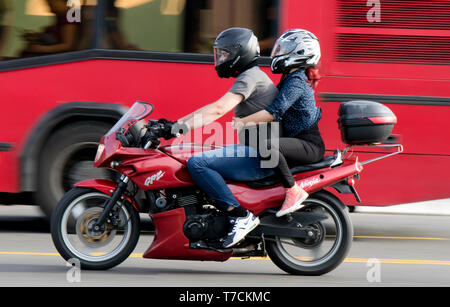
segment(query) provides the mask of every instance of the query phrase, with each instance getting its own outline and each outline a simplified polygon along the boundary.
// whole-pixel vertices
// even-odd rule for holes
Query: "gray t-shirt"
[[[236,79],[229,92],[237,94],[241,94],[245,99],[234,108],[235,115],[238,117],[244,117],[264,109],[272,103],[278,94],[278,90],[270,79],[257,65],[241,73]]]
[[[271,80],[258,66],[255,66],[241,73],[236,79],[229,92],[237,94],[241,94],[245,99],[234,108],[235,117],[245,117],[259,111],[263,110],[272,103],[278,94],[278,90]],[[255,147],[253,142],[249,142],[243,131],[239,135],[239,143]],[[252,128],[251,128],[244,129],[251,132]]]

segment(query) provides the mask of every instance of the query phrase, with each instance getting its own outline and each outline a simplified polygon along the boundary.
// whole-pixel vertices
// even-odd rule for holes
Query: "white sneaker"
[[[229,222],[233,224],[232,229],[228,234],[228,235],[224,242],[223,246],[226,248],[230,247],[234,245],[240,241],[250,232],[259,225],[260,221],[258,217],[253,215],[249,210],[246,217],[236,217],[238,218],[233,217]]]

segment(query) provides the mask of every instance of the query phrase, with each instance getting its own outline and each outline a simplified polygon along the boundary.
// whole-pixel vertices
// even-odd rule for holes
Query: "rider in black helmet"
[[[259,45],[256,37],[251,30],[243,28],[230,28],[220,33],[216,39],[214,45],[214,58],[215,68],[219,77],[223,78],[236,77],[242,72],[252,67],[257,65],[256,63],[259,56]]]
[[[256,37],[251,30],[243,28],[230,28],[220,33],[214,44],[214,58],[215,68],[219,77],[224,78],[235,78],[233,85],[220,99],[201,108],[178,120],[178,124],[186,125],[190,129],[199,128],[215,121],[233,109],[236,117],[244,117],[264,109],[274,100],[279,92],[271,80],[257,65],[257,60],[259,56],[259,45]],[[259,219],[249,211],[242,208],[226,184],[225,180],[255,180],[252,176],[261,175],[260,161],[256,154],[249,158],[251,147],[240,145],[229,145],[217,150],[209,151],[195,155],[188,160],[187,167],[192,177],[200,187],[212,198],[219,209],[227,212],[230,217],[231,229],[223,244],[225,248],[232,246],[241,240],[253,229],[259,224]],[[239,135],[241,144],[243,138]]]

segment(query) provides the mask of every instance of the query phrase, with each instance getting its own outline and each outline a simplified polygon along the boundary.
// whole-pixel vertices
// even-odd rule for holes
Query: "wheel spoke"
[[[113,258],[119,254],[128,243],[133,228],[131,220],[131,216],[126,206],[118,206],[121,228],[119,232],[112,225],[106,224],[98,230],[94,229],[93,225],[102,212],[104,202],[110,197],[105,194],[97,192],[92,192],[81,196],[74,200],[67,208],[62,218],[62,222],[61,229],[64,242],[68,249],[77,257],[89,261],[103,261]]]
[[[319,215],[326,215],[326,219],[321,220],[309,225],[304,226],[307,232],[312,231],[315,235],[305,238],[285,238],[275,237],[268,241],[269,251],[269,255],[275,263],[288,272],[297,272],[313,274],[315,270],[320,271],[330,263],[332,263],[337,256],[341,262],[343,260],[342,255],[337,252],[343,248],[346,250],[349,243],[348,236],[344,238],[344,234],[352,233],[343,230],[349,226],[346,219],[341,217],[341,212],[329,203],[318,198],[311,197],[305,201],[305,207],[300,211],[317,213]],[[286,266],[288,263],[289,269]]]
[[[314,259],[319,259],[322,254],[323,250],[323,247],[321,243],[320,245],[310,251],[311,255],[311,258]]]
[[[71,218],[74,218],[72,219],[77,220],[80,216],[87,208],[86,204],[84,201],[80,201],[79,203],[74,206],[71,212]]]

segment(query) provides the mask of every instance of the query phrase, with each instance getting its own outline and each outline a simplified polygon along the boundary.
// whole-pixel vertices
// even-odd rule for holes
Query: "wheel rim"
[[[64,212],[61,221],[60,229],[63,241],[68,250],[76,257],[85,261],[96,262],[106,261],[115,257],[122,251],[129,241],[131,236],[133,226],[131,221],[130,214],[125,206],[122,206],[118,203],[115,207],[119,221],[119,225],[115,227],[109,223],[105,223],[104,229],[94,232],[93,227],[96,218],[101,214],[103,205],[110,196],[100,193],[93,192],[82,195],[71,202]]]
[[[343,227],[340,219],[335,210],[329,204],[317,199],[310,199],[304,202],[305,206],[298,212],[307,211],[311,211],[327,215],[327,219],[312,225],[315,230],[319,233],[319,238],[314,241],[309,242],[305,240],[295,239],[291,238],[275,237],[275,244],[283,257],[293,264],[305,267],[313,267],[318,266],[330,260],[336,253],[343,240]]]

